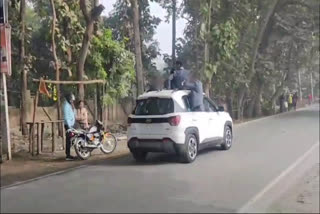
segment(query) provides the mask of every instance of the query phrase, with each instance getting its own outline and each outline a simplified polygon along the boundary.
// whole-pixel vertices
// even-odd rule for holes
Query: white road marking
[[[315,148],[319,147],[319,142],[317,142],[307,151],[299,158],[292,164],[286,169],[277,177],[274,179],[265,187],[257,194],[251,199],[243,206],[236,212],[238,213],[248,213],[250,209],[254,204],[256,202],[266,193],[283,178],[288,174],[302,162],[312,153]]]

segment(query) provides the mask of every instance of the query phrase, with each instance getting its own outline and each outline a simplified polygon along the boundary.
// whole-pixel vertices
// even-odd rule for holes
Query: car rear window
[[[166,98],[150,98],[146,99],[138,100],[137,103],[135,111],[135,115],[162,115],[172,113],[174,112],[174,104],[172,99]]]

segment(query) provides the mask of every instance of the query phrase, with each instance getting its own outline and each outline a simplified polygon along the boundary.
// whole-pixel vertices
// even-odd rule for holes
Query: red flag
[[[42,78],[40,80],[39,91],[40,93],[45,95],[49,97],[50,98],[51,98],[51,94],[49,92],[46,87],[46,85]]]

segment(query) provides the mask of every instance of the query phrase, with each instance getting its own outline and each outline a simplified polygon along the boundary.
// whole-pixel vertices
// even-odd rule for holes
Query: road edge
[[[118,158],[125,156],[129,154],[129,152],[124,152],[107,158],[106,159],[96,160],[90,163],[89,163],[82,165],[72,167],[61,170],[43,175],[42,176],[38,176],[33,178],[22,181],[16,182],[8,185],[2,186],[1,185],[0,190],[12,188],[13,187],[22,185],[28,183],[38,180],[43,179],[48,177],[66,173],[79,169],[83,168],[88,167],[88,166],[98,162],[115,159]]]
[[[307,151],[288,167],[281,172],[278,176],[273,179],[247,202],[239,209],[238,209],[236,213],[252,213],[250,212],[256,213],[253,208],[254,208],[255,204],[275,186],[284,178],[300,165],[308,158],[311,153],[315,151],[315,149],[319,149],[320,143],[319,145],[319,141],[315,143],[307,150]]]

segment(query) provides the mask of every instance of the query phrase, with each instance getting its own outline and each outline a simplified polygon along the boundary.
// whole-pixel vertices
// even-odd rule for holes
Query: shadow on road
[[[97,163],[93,164],[89,164],[91,165],[100,166],[124,166],[153,165],[177,164],[182,164],[178,156],[174,154],[156,153],[149,153],[145,162],[140,163],[135,161],[131,154],[118,158],[113,159],[111,160],[107,160]],[[215,147],[211,148],[205,149],[199,152],[197,159],[199,159],[207,155],[211,155],[216,152],[221,150],[220,147]]]

